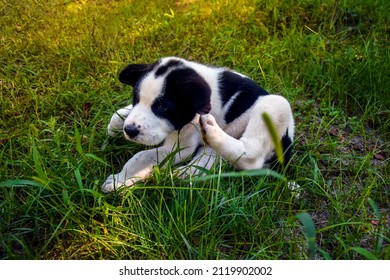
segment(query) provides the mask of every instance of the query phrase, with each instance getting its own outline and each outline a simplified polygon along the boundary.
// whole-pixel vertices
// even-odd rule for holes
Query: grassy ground
[[[198,1],[194,0],[140,1],[80,1],[62,0],[40,1],[0,0],[0,259],[347,259],[390,259],[389,239],[390,215],[390,169],[389,66],[390,2],[386,0],[294,1],[264,0]],[[117,71],[130,62],[150,62],[169,54],[216,65],[231,67],[250,76],[271,92],[282,94],[291,101],[297,125],[294,157],[287,178],[301,184],[299,196],[289,191],[285,179],[257,174],[229,174],[231,167],[223,163],[216,164],[208,180],[188,182],[171,177],[172,167],[157,167],[154,176],[144,183],[120,193],[103,195],[98,188],[110,172],[119,170],[128,158],[142,147],[116,139],[108,139],[105,129],[112,113],[128,102],[131,91],[116,80]]]

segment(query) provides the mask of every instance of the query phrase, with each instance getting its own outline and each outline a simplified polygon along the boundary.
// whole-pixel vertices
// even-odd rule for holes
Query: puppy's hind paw
[[[217,146],[221,143],[224,133],[222,129],[220,128],[215,119],[211,114],[208,114],[200,116],[200,123],[202,131],[203,138],[206,143],[207,144],[213,147]]]

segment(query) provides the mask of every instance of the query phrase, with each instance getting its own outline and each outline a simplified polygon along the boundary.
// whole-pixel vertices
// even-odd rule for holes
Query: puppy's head
[[[179,130],[189,123],[195,118],[196,114],[207,114],[211,109],[210,100],[211,90],[208,84],[201,75],[194,70],[186,61],[176,58],[167,58],[152,64],[131,64],[125,67],[119,74],[119,80],[123,83],[133,86],[133,109],[125,120],[124,125],[124,133],[126,138],[145,145],[156,145],[164,141],[167,136],[175,130]]]

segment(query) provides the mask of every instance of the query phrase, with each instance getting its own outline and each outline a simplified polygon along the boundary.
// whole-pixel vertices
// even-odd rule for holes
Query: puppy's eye
[[[164,112],[168,109],[167,108],[163,103],[159,102],[157,105],[158,110],[162,112]]]

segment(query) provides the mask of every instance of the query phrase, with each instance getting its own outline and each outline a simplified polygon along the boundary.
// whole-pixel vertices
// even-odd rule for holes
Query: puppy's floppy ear
[[[196,112],[201,115],[208,114],[211,110],[210,96],[211,91],[209,86],[207,84],[207,89],[204,87],[201,92],[199,91],[198,93],[199,99],[195,98],[195,99],[193,102]]]
[[[187,107],[192,105],[193,109],[199,114],[203,115],[209,113],[211,109],[211,91],[210,87],[206,81],[194,70],[189,68],[185,68],[172,71],[167,78],[166,88],[166,92],[174,92],[180,96],[183,100],[183,103],[187,103],[189,105],[183,104]]]
[[[125,84],[133,86],[138,82],[138,80],[153,69],[155,64],[130,64],[123,69],[122,69],[120,73],[119,74],[119,81]]]

